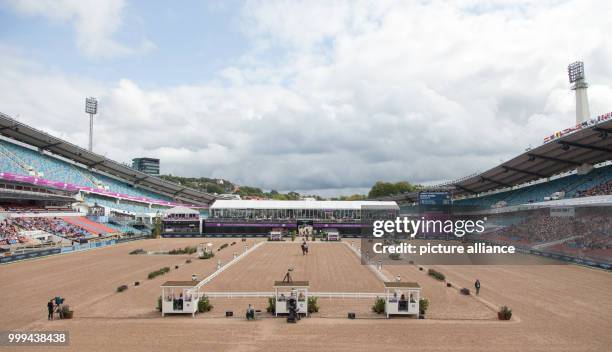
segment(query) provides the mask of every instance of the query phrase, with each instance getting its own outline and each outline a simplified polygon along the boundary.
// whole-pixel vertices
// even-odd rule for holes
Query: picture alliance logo
[[[485,227],[486,217],[481,219],[475,220],[456,219],[454,220],[426,219],[424,216],[418,219],[407,217],[396,217],[396,220],[377,220],[373,222],[373,226],[372,235],[378,239],[386,235],[397,234],[403,234],[408,235],[413,238],[420,234],[422,235],[433,234],[439,235],[440,234],[453,235],[460,238],[467,234],[479,234],[485,231]]]

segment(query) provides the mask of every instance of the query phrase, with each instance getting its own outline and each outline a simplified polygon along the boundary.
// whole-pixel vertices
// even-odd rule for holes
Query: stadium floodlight
[[[584,71],[584,63],[581,61],[577,61],[568,65],[568,74],[570,83],[575,83],[580,80],[584,80],[585,76]]]
[[[85,107],[85,112],[89,114],[90,116],[90,121],[89,142],[89,151],[92,152],[93,144],[93,118],[96,113],[97,115],[97,110],[98,102],[96,98],[92,97],[88,97],[86,98]]]
[[[575,91],[576,95],[576,124],[580,124],[590,120],[590,115],[587,91],[588,85],[585,79],[584,63],[581,61],[577,61],[568,65],[568,75],[571,85],[571,89]]]

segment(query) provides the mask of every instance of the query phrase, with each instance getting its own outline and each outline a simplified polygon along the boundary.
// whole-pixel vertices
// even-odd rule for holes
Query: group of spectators
[[[0,245],[12,244],[17,243],[23,243],[27,241],[27,239],[19,235],[19,233],[22,229],[17,226],[11,218],[8,218],[0,221]]]
[[[580,234],[580,236],[564,243],[563,245],[567,247],[583,250],[605,250],[612,249],[612,217],[598,214],[596,215],[588,215],[582,218],[581,220],[585,225]]]
[[[612,195],[612,180],[610,180],[605,183],[602,183],[595,186],[589,189],[582,191],[577,191],[576,196],[577,197],[597,196],[600,195]]]
[[[552,217],[548,215],[539,214],[527,217],[525,221],[508,226],[495,233],[510,239],[513,241],[533,244],[547,242],[569,237],[581,231],[580,227],[584,226],[583,222],[578,222],[572,217]]]
[[[70,224],[61,219],[55,218],[31,217],[25,217],[23,218],[8,218],[0,221],[0,244],[10,244],[27,242],[27,238],[19,235],[21,231],[33,231],[38,230],[72,240],[77,240],[80,238],[95,236],[86,230],[78,226]]]
[[[585,213],[575,216],[552,216],[539,213],[528,217],[522,222],[507,226],[491,234],[489,238],[520,244],[532,245],[570,238],[572,238],[553,247],[559,249],[566,248],[572,250],[588,251],[593,250],[612,250],[612,215],[608,212],[599,212],[595,211],[591,213]]]
[[[74,210],[68,206],[51,206],[47,207],[33,206],[26,206],[15,204],[3,204],[0,208],[0,212],[17,213],[31,213],[54,212],[71,212]]]

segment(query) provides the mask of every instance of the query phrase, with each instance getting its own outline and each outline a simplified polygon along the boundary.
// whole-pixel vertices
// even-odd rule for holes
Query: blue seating
[[[572,198],[580,195],[580,193],[600,184],[604,184],[612,179],[612,165],[597,168],[585,175],[574,174],[546,182],[532,185],[513,190],[472,198],[456,200],[454,204],[460,206],[478,206],[486,208],[490,207],[500,202],[506,202],[507,206],[517,205],[545,201],[544,197],[549,197],[556,192],[565,192],[565,198]]]
[[[103,185],[109,191],[137,197],[144,197],[172,202],[171,198],[146,190],[137,188],[129,184],[73,164],[58,158],[40,152],[36,150],[32,149],[0,139],[0,172],[7,172],[24,175],[32,175],[32,172],[41,177],[46,179],[74,184],[80,186],[99,188],[99,185]]]

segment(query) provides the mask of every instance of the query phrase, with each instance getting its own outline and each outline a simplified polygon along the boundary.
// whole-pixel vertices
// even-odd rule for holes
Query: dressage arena
[[[452,284],[451,288],[428,276],[415,265],[386,265],[379,274],[361,264],[349,241],[330,243],[310,243],[310,254],[303,256],[297,242],[263,243],[202,287],[201,291],[219,294],[209,298],[214,307],[211,312],[195,315],[172,315],[164,317],[155,309],[161,283],[170,280],[190,280],[193,273],[201,280],[215,272],[218,259],[224,264],[243,251],[244,243],[238,238],[200,239],[162,239],[138,241],[79,253],[74,253],[0,266],[0,330],[69,330],[70,347],[41,347],[40,350],[108,351],[113,350],[145,351],[160,350],[237,351],[272,350],[341,351],[378,350],[403,351],[409,349],[444,351],[515,351],[518,344],[523,351],[607,351],[612,343],[612,299],[612,273],[573,265],[543,266],[436,266]],[[244,319],[245,308],[250,303],[265,312],[266,297],[222,297],[230,292],[271,292],[273,281],[280,280],[291,266],[294,280],[309,280],[311,292],[325,293],[327,297],[319,297],[320,311],[296,324],[262,313],[262,318],[250,323]],[[431,301],[427,319],[394,318],[386,319],[369,311],[374,299],[368,296],[384,293],[382,277],[393,279],[399,274],[402,281],[416,281],[422,286],[422,295]],[[197,244],[210,241],[216,257],[208,260],[197,259],[196,255],[130,255],[131,250],[162,251]],[[62,295],[75,312],[73,320],[47,321],[45,304],[52,296]],[[476,277],[483,283],[480,296],[461,296],[457,289],[461,287],[471,288]],[[512,321],[497,321],[496,309],[507,304],[513,311]],[[164,266],[172,267],[170,272],[148,281],[147,274]],[[365,297],[343,297],[345,293],[362,293]],[[118,294],[116,288],[124,283],[130,288]],[[346,319],[347,312],[356,312],[357,320]],[[234,312],[234,318],[224,317],[226,309]],[[251,248],[259,240],[249,239],[246,244]],[[217,252],[223,243],[237,242]]]

